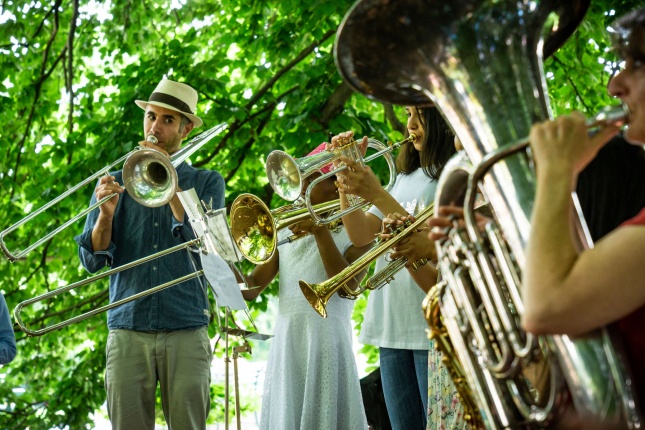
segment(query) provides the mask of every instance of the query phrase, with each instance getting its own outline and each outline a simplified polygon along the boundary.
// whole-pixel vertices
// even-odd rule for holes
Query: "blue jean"
[[[427,421],[428,385],[428,350],[416,350],[394,349],[380,347],[380,361],[382,384],[387,410],[393,430],[425,430]]]

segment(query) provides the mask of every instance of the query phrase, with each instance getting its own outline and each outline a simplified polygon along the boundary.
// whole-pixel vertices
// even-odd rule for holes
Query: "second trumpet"
[[[378,244],[335,276],[321,283],[315,284],[309,284],[301,279],[299,283],[301,290],[313,308],[323,317],[327,316],[326,306],[330,298],[338,291],[343,298],[355,298],[366,289],[374,289],[379,288],[392,279],[394,273],[405,266],[399,259],[395,260],[367,281],[363,287],[353,291],[347,285],[349,281],[366,268],[379,257],[383,255],[389,250],[410,234],[416,232],[418,228],[424,224],[426,220],[434,215],[434,204],[431,204],[418,214],[415,221],[391,238]],[[422,264],[415,262],[414,267],[418,268]],[[381,280],[376,282],[372,281],[377,277]]]

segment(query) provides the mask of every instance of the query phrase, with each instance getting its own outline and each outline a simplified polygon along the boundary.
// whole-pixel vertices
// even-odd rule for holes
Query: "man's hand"
[[[98,201],[112,194],[116,194],[115,196],[100,206],[100,214],[105,217],[112,219],[114,215],[115,209],[119,199],[119,194],[123,193],[125,189],[115,181],[116,177],[106,175],[101,178],[95,191],[96,199]]]

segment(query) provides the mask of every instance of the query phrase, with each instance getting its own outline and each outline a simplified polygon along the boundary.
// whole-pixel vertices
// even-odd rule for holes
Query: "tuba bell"
[[[589,5],[589,0],[558,1],[468,0],[448,2],[433,0],[361,0],[353,6],[338,29],[335,52],[337,66],[346,83],[370,97],[398,104],[423,105],[430,99],[442,112],[466,150],[442,172],[435,201],[436,205],[465,201],[466,229],[455,225],[445,243],[438,245],[440,272],[448,284],[439,300],[446,327],[482,416],[483,426],[490,429],[547,426],[558,420],[564,398],[569,395],[578,413],[596,420],[636,428],[642,424],[630,387],[630,378],[606,327],[578,340],[563,336],[532,337],[518,326],[522,311],[520,273],[524,263],[535,190],[535,172],[531,158],[522,145],[512,145],[528,136],[532,124],[551,117],[542,64],[543,57],[552,54],[577,28]],[[474,222],[473,204],[478,191],[485,195],[496,220],[481,233]],[[581,247],[585,245],[584,220],[578,217]],[[378,55],[374,53],[393,52],[396,56]]]

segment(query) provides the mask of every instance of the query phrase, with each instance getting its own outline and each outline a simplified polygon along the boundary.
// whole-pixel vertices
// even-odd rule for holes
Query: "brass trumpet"
[[[255,264],[264,264],[273,256],[278,245],[277,238],[277,231],[296,223],[311,218],[310,210],[302,205],[296,204],[287,205],[271,211],[262,200],[254,195],[245,193],[238,196],[232,205],[230,214],[231,234],[238,249],[246,259]],[[313,212],[321,214],[336,211],[341,207],[338,199],[313,206]]]
[[[326,306],[330,298],[338,291],[341,297],[355,299],[366,289],[375,289],[392,279],[394,273],[404,267],[407,262],[405,259],[397,259],[380,272],[386,271],[380,279],[384,282],[372,282],[368,280],[362,288],[354,290],[348,287],[348,282],[367,267],[374,261],[393,247],[408,235],[414,232],[430,217],[434,214],[434,204],[431,204],[416,216],[416,220],[400,232],[388,240],[377,245],[335,276],[321,283],[315,284],[310,284],[302,280],[298,284],[310,304],[322,317],[327,318]],[[415,262],[416,268],[420,267],[424,262]]]

